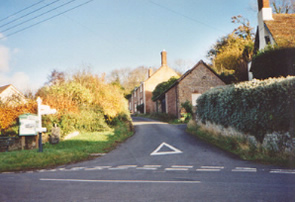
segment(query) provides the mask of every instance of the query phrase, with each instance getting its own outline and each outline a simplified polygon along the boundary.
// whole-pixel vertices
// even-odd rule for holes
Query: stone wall
[[[178,113],[178,117],[180,117],[181,103],[188,101],[192,104],[194,105],[196,103],[192,103],[192,94],[194,93],[198,94],[202,94],[210,89],[210,88],[218,86],[225,85],[225,83],[215,74],[202,62],[199,62],[192,70],[192,71],[181,80],[179,81],[178,88],[178,100],[177,105]]]
[[[178,112],[177,107],[177,85],[174,86],[174,87],[169,90],[166,94],[166,103],[167,113],[170,114],[171,114],[177,117],[177,110]]]

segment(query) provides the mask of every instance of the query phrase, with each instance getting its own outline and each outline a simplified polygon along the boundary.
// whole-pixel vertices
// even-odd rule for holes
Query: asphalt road
[[[187,134],[180,127],[142,118],[134,118],[135,135],[122,144],[115,150],[103,156],[93,160],[51,169],[34,171],[22,173],[0,173],[0,201],[125,201],[256,201],[286,201],[295,202],[295,170],[281,168],[244,161],[226,152],[222,151]]]

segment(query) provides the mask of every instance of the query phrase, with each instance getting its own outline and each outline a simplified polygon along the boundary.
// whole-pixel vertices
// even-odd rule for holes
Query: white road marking
[[[153,155],[161,155],[174,154],[178,154],[182,153],[182,151],[164,142],[156,148],[150,155],[152,156]],[[168,147],[171,150],[173,151],[160,152],[160,151],[164,146]]]
[[[135,169],[142,170],[156,170],[159,168],[155,167],[138,167]]]
[[[257,172],[257,168],[243,167],[237,167],[234,169],[231,170],[234,172]]]
[[[147,180],[96,180],[78,179],[61,179],[41,178],[38,180],[43,181],[52,181],[69,182],[90,182],[107,183],[157,183],[174,184],[198,184],[202,182],[200,181],[165,181]]]
[[[105,153],[91,153],[90,156],[92,156],[97,157],[95,156],[99,157],[97,156],[103,156],[107,154]]]
[[[95,166],[97,167],[87,168],[83,169],[87,171],[94,170],[101,170],[106,169],[112,167],[110,166]]]
[[[280,174],[295,174],[295,170],[281,169],[273,169],[269,172],[271,173]]]
[[[108,170],[127,170],[129,168],[125,167],[116,167],[112,168],[108,168]]]
[[[225,166],[201,166],[202,169],[220,169],[220,170],[225,168],[223,167]]]
[[[145,165],[142,167],[150,167],[159,168],[163,166],[161,165]]]
[[[202,168],[200,169],[196,169],[196,171],[203,172],[218,172],[222,170],[220,169],[206,168]]]
[[[75,170],[73,171],[77,170],[81,170],[85,168],[86,167],[73,167],[71,168],[69,169],[71,170]]]
[[[170,167],[175,168],[185,168],[190,169],[188,168],[193,168],[193,166],[185,165],[173,165]]]
[[[165,171],[188,171],[189,168],[165,168]]]

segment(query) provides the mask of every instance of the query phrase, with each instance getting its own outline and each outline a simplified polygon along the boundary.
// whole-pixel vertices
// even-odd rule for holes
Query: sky
[[[205,55],[219,38],[232,32],[239,25],[231,23],[231,17],[241,15],[249,20],[252,27],[256,32],[257,20],[257,0],[125,0],[11,0],[7,1],[1,0],[0,5],[0,86],[12,84],[22,92],[35,91],[46,83],[51,72],[55,70],[71,74],[79,70],[90,68],[93,73],[107,75],[113,70],[128,67],[132,69],[141,66],[160,68],[161,60],[160,53],[163,49],[167,51],[167,61],[169,66],[184,71],[189,69],[200,60],[209,62]]]

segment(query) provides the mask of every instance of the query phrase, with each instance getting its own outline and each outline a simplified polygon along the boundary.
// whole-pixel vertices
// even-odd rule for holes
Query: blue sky
[[[109,73],[113,70],[126,67],[135,68],[142,65],[149,67],[160,67],[160,53],[164,48],[167,52],[168,65],[179,68],[179,61],[183,62],[183,71],[192,66],[200,60],[207,61],[206,54],[217,39],[230,33],[238,25],[231,23],[231,16],[241,15],[250,20],[252,28],[257,26],[256,0],[212,0],[208,1],[200,0],[92,0],[89,4],[87,0],[55,0],[56,2],[38,11],[33,12],[37,9],[55,1],[53,0],[11,0],[0,2],[0,85],[12,84],[22,91],[29,89],[34,91],[43,85],[53,69],[70,73],[74,72],[80,69],[91,67],[94,74]],[[9,16],[36,3],[36,5],[13,16]],[[60,15],[39,24],[37,24],[55,15]],[[41,14],[60,6],[61,7],[45,14]],[[75,7],[79,7],[63,14],[61,13]],[[29,21],[40,14],[40,17]],[[35,24],[39,25],[25,29]],[[31,15],[23,16],[31,12]],[[80,6],[83,2],[87,4]]]

